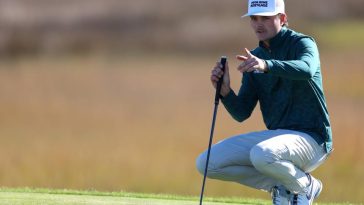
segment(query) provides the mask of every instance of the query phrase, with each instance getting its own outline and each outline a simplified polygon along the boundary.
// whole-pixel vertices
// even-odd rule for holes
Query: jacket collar
[[[270,38],[269,43],[270,47],[268,49],[262,41],[259,41],[259,46],[263,48],[271,50],[276,48],[277,47],[281,46],[281,45],[283,42],[285,38],[285,34],[287,33],[288,28],[284,26],[283,26],[279,32],[278,32],[276,36],[274,36],[271,40]]]

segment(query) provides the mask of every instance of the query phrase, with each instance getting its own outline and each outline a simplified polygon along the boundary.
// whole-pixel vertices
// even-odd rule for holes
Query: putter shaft
[[[206,161],[205,167],[203,180],[201,193],[200,196],[200,203],[198,204],[202,205],[204,192],[205,188],[208,167],[211,149],[213,138],[214,131],[216,119],[220,97],[220,93],[223,79],[223,77],[221,77],[218,82],[216,87],[215,100],[215,105],[214,107],[213,118],[210,133],[207,156]],[[226,58],[227,57],[223,56],[220,61],[223,67],[222,69],[223,71],[225,70]]]

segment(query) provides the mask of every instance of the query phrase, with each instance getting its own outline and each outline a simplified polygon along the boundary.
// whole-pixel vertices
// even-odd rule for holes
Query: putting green
[[[6,192],[0,192],[0,201],[1,205],[87,205],[151,205],[198,205],[198,201],[178,200],[164,199],[142,198],[125,197],[111,196],[101,196],[83,195],[61,194],[37,193]],[[233,203],[209,202],[204,202],[204,205],[238,205]]]

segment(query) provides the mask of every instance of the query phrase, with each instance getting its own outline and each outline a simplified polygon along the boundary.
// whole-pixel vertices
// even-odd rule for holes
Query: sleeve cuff
[[[265,60],[267,67],[267,73],[271,73],[273,69],[272,70],[273,66],[273,62],[270,60]]]

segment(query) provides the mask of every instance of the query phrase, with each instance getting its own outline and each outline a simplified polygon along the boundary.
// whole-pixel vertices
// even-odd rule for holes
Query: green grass
[[[121,204],[150,205],[187,205],[198,204],[199,198],[191,196],[183,196],[160,194],[147,194],[141,193],[119,192],[102,192],[91,190],[87,191],[69,190],[39,189],[23,188],[0,188],[0,197],[1,205],[36,204],[54,204],[56,205],[61,204],[65,205],[88,204],[100,205],[109,204],[117,205]],[[206,197],[204,201],[206,205],[220,205],[227,204],[231,205],[238,204],[251,204],[258,205],[269,204],[269,201],[257,199],[224,198],[216,198]]]
[[[159,194],[146,194],[140,193],[118,192],[102,192],[91,190],[87,191],[69,190],[65,189],[61,190],[57,189],[44,189],[36,188],[38,189],[26,188],[0,188],[0,199],[1,205],[70,205],[77,205],[81,204],[94,205],[167,205],[191,205],[198,204],[199,198],[194,196],[183,196]],[[241,204],[262,205],[271,204],[271,202],[266,200],[256,199],[230,198],[215,198],[207,197],[203,200],[205,205],[228,205]],[[348,203],[335,204],[338,205],[348,205]],[[320,205],[331,205],[328,203],[324,204],[320,202]]]

